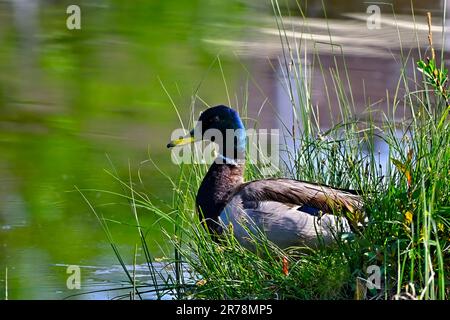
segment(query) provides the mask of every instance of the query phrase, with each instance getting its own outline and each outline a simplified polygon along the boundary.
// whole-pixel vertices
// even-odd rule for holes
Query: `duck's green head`
[[[229,141],[230,134],[234,135],[233,148],[235,151],[242,152],[245,150],[245,143],[246,139],[245,128],[239,116],[238,112],[229,107],[222,105],[208,108],[208,109],[201,113],[196,126],[188,135],[179,139],[171,141],[167,146],[169,148],[190,143],[199,140],[208,140],[218,142],[218,137],[216,136],[220,133],[223,147],[219,144],[220,153],[226,156],[225,147],[227,144],[227,136]]]

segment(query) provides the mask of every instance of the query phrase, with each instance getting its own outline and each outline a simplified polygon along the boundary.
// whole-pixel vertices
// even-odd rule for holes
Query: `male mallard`
[[[219,155],[211,165],[199,188],[196,199],[196,206],[200,216],[213,236],[219,235],[232,223],[234,235],[240,243],[248,246],[248,231],[258,229],[266,234],[268,239],[280,247],[301,246],[316,247],[321,240],[326,244],[332,243],[338,233],[351,232],[347,219],[342,215],[333,215],[339,211],[353,213],[361,209],[362,203],[359,196],[346,191],[326,186],[289,179],[276,178],[244,182],[243,177],[246,146],[246,138],[244,126],[237,112],[229,107],[220,105],[208,109],[201,114],[197,126],[186,136],[168,143],[168,148],[193,142],[197,138],[215,141],[215,136],[207,133],[208,130],[214,129],[221,134],[222,140],[219,146]],[[226,136],[231,128],[234,134],[234,142],[231,149],[227,147]]]

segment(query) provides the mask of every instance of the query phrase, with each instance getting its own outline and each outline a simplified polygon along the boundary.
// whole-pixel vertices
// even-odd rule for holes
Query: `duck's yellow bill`
[[[194,137],[190,135],[188,135],[186,136],[172,141],[167,144],[167,148],[172,148],[172,147],[184,145],[192,143],[195,141]]]

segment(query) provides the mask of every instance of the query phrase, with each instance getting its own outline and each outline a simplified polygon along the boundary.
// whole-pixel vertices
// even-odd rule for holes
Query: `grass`
[[[134,276],[130,274],[109,233],[107,223],[103,217],[98,217],[131,284],[133,295],[139,298],[142,292],[155,291],[157,299],[169,295],[176,298],[221,299],[448,299],[450,295],[450,158],[449,98],[447,91],[447,71],[443,63],[437,64],[437,58],[423,59],[419,47],[420,62],[415,61],[410,53],[403,52],[397,89],[393,96],[387,95],[388,112],[376,110],[367,102],[366,119],[362,120],[354,116],[354,105],[348,73],[344,55],[339,53],[341,48],[333,44],[344,64],[345,74],[338,73],[338,59],[334,59],[336,68],[329,71],[334,87],[326,87],[326,94],[334,93],[338,98],[338,104],[329,108],[339,108],[341,118],[324,132],[319,124],[320,115],[311,100],[311,77],[298,60],[302,55],[302,42],[288,38],[283,31],[287,29],[277,3],[273,1],[273,6],[284,54],[279,61],[284,77],[284,86],[292,104],[285,108],[291,108],[294,126],[286,129],[286,141],[293,141],[294,148],[286,149],[291,164],[276,175],[322,183],[337,187],[359,190],[363,198],[368,222],[355,233],[354,237],[342,239],[332,248],[321,247],[317,249],[295,248],[283,251],[269,242],[262,233],[252,235],[256,249],[253,253],[240,246],[232,236],[226,236],[220,244],[214,243],[201,224],[194,210],[195,195],[208,166],[200,164],[181,165],[178,180],[165,175],[173,187],[173,201],[168,209],[133,188],[132,181],[119,180],[126,190],[122,197],[129,199],[153,284],[146,290],[136,284]],[[172,273],[164,274],[158,269],[146,243],[147,236],[139,222],[140,211],[150,212],[174,227],[165,231],[174,248],[174,254],[167,264],[174,269]],[[374,141],[382,139],[389,147],[389,159],[387,163],[380,163]],[[381,277],[381,288],[371,288],[365,284],[370,281],[369,266],[378,266]],[[264,178],[258,166],[247,164],[246,180]],[[313,55],[311,64],[326,73],[318,55]],[[412,64],[416,67],[412,79],[407,77],[405,69]],[[239,109],[245,114],[246,104]]]
[[[4,300],[8,300],[8,268],[6,265],[5,270],[5,293],[4,293],[5,295]]]

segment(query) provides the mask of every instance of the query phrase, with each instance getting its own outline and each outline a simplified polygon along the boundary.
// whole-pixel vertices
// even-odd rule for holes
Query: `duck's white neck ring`
[[[237,166],[240,164],[242,164],[246,161],[242,159],[232,159],[224,156],[218,153],[215,162],[218,164],[228,164],[232,165]]]

